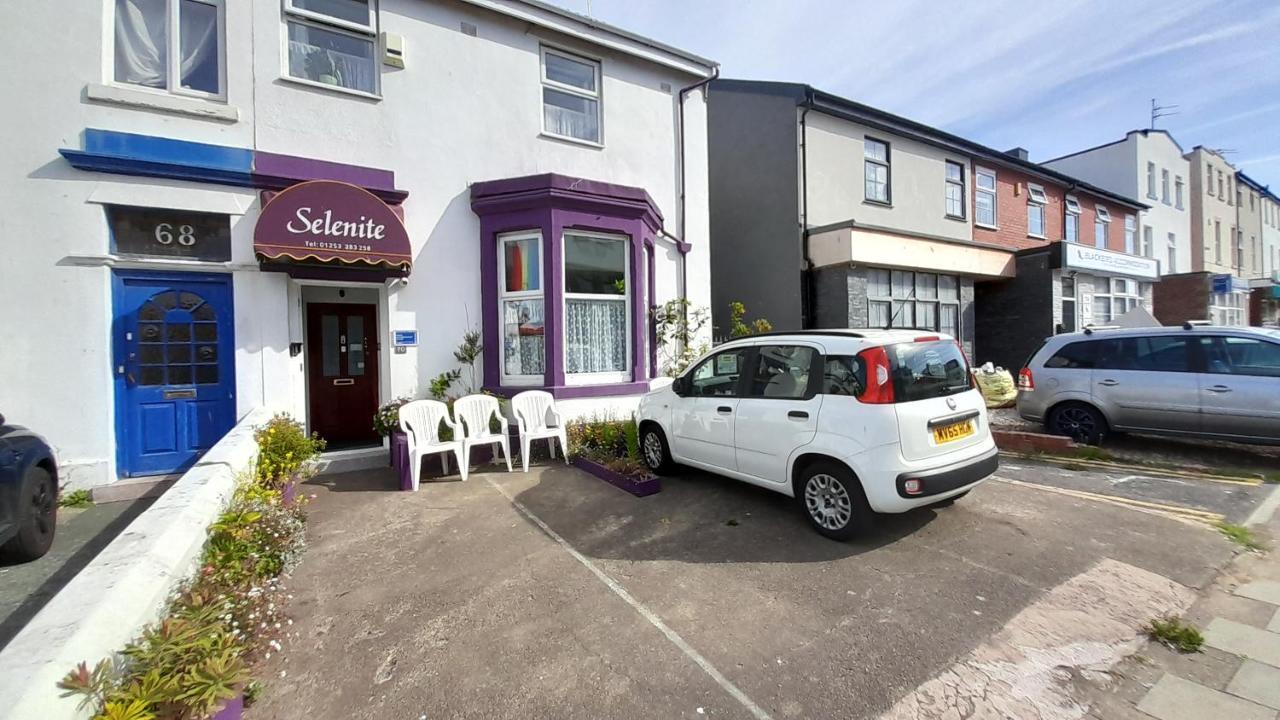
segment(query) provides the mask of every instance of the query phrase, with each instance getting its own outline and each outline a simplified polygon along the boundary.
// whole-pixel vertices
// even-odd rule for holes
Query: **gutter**
[[[685,241],[686,235],[686,158],[685,139],[685,97],[689,93],[706,86],[719,77],[720,67],[715,64],[710,75],[688,86],[681,88],[677,94],[677,123],[679,168],[678,179],[679,190],[677,204],[677,236],[673,237],[681,254],[681,278],[679,296],[682,300],[687,300],[687,255],[692,246]],[[684,320],[687,326],[688,310],[686,301],[684,308]]]

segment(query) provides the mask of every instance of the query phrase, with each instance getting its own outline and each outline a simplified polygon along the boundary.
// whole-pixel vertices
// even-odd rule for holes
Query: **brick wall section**
[[[996,175],[997,197],[997,230],[974,225],[973,236],[976,242],[997,245],[1018,250],[1042,247],[1048,242],[1065,239],[1065,195],[1069,193],[1067,187],[1008,168],[995,167]],[[1121,252],[1125,251],[1124,230],[1124,218],[1126,214],[1135,214],[1135,251],[1140,241],[1140,228],[1137,221],[1138,212],[1081,190],[1071,192],[1079,200],[1081,207],[1079,238],[1082,245],[1094,246],[1094,228],[1096,217],[1096,206],[1099,202],[1110,211],[1112,220],[1108,227],[1107,248]],[[1048,201],[1045,212],[1045,240],[1030,237],[1027,232],[1027,183],[1040,185],[1044,188]],[[976,172],[975,168],[973,187],[976,195]],[[971,207],[976,207],[975,198],[970,197]]]
[[[1039,453],[1044,453],[1056,455],[1072,455],[1080,446],[1066,437],[1019,431],[992,430],[993,439],[1001,451],[1030,454]]]
[[[1189,320],[1197,320],[1208,319],[1208,308],[1211,286],[1210,274],[1206,272],[1195,272],[1163,276],[1160,282],[1154,284],[1153,291],[1154,316],[1164,325],[1177,325]]]

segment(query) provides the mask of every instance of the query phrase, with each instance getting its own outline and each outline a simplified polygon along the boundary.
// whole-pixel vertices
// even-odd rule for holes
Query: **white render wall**
[[[1162,274],[1188,272],[1192,270],[1191,217],[1191,169],[1180,148],[1165,132],[1132,131],[1123,140],[1046,163],[1046,166],[1116,193],[1133,198],[1152,207],[1140,213],[1138,241],[1139,249],[1145,226],[1152,229],[1152,257],[1161,261]],[[1147,162],[1155,164],[1155,199],[1149,198],[1147,184]],[[1170,204],[1163,204],[1161,188],[1161,170],[1169,171]],[[1171,232],[1175,238],[1175,266],[1171,271],[1168,261],[1168,237]],[[1178,210],[1176,200],[1176,181],[1179,176],[1183,181],[1183,208]]]
[[[252,233],[261,205],[253,189],[77,171],[58,154],[58,148],[80,148],[85,127],[127,132],[315,158],[395,171],[397,187],[410,191],[404,212],[414,251],[414,270],[407,283],[389,289],[379,283],[381,330],[419,328],[420,346],[393,355],[389,336],[383,339],[381,398],[423,394],[430,378],[456,365],[451,352],[480,317],[479,223],[468,202],[472,182],[549,172],[645,188],[664,214],[666,233],[678,234],[677,91],[701,79],[685,61],[681,70],[606,47],[629,43],[651,57],[665,54],[561,18],[566,31],[602,40],[601,46],[455,0],[382,0],[381,29],[405,37],[406,69],[383,67],[381,101],[282,80],[282,11],[280,2],[227,2],[227,104],[193,100],[111,85],[113,0],[53,0],[0,10],[0,61],[37,70],[12,74],[7,87],[23,108],[0,116],[0,193],[7,201],[0,225],[8,246],[0,274],[0,307],[25,309],[4,314],[0,372],[0,413],[47,436],[57,453],[65,482],[84,488],[116,479],[110,330],[111,299],[105,202],[232,214],[232,263],[192,270],[234,272],[238,415],[264,403],[306,414],[304,355],[289,357],[290,317],[301,288],[282,274],[259,272],[252,251]],[[603,148],[541,137],[540,42],[600,59],[603,69]],[[701,90],[686,95],[687,200],[688,296],[697,306],[710,304],[705,103]],[[682,258],[671,241],[659,238],[656,250],[658,302],[679,295]],[[47,53],[49,36],[39,28],[58,28],[58,63],[28,63]],[[475,38],[460,31],[464,21],[478,28]],[[117,102],[88,99],[107,93]]]
[[[964,165],[967,193],[972,194],[972,167],[967,157],[818,112],[810,112],[806,118],[806,149],[808,208],[807,226],[814,228],[850,220],[909,232],[966,241],[972,240],[970,221],[947,218],[945,212],[945,161],[950,160]],[[864,167],[864,139],[866,135],[890,143],[890,206],[865,202]],[[971,200],[966,198],[966,214],[972,218]]]

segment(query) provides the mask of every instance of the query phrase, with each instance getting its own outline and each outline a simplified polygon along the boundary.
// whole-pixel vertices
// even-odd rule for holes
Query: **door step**
[[[122,479],[106,485],[102,485],[92,488],[91,492],[93,503],[105,503],[135,500],[140,498],[157,497],[164,493],[176,480],[180,478],[182,474],[171,474],[138,478]]]

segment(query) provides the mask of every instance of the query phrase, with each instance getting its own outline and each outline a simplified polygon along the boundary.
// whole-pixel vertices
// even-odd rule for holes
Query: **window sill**
[[[951,215],[952,214],[947,214],[943,217],[948,220],[966,223],[968,222],[967,218],[963,216]]]
[[[629,381],[621,383],[592,385],[567,385],[553,386],[540,384],[529,386],[504,385],[500,386],[485,386],[482,390],[507,398],[528,390],[542,390],[550,393],[558,400],[581,398],[602,397],[643,394],[649,391],[650,381]]]
[[[1039,240],[1043,240],[1047,241],[1047,237],[1043,235],[1031,234],[1033,233],[1028,233],[1026,237]]]
[[[384,99],[380,95],[352,89],[337,85],[333,85],[287,75],[282,75],[279,79],[283,82],[343,95],[379,102]]]
[[[998,225],[995,225],[977,222],[975,220],[974,226],[978,228],[989,230],[997,231],[1000,229]]]
[[[85,86],[85,98],[91,101],[118,105],[131,108],[156,111],[214,120],[231,123],[238,122],[240,113],[237,107],[220,102],[199,98],[182,96],[159,91],[151,91],[115,85],[92,83]]]
[[[891,202],[887,201],[883,201],[871,199],[865,199],[862,201],[864,205],[869,205],[879,207],[892,209],[893,206]]]
[[[539,133],[539,137],[546,139],[600,150],[604,149],[604,145],[598,142],[560,135],[544,131]]]

